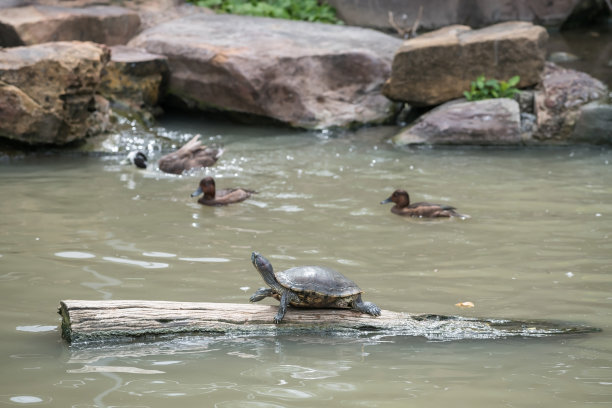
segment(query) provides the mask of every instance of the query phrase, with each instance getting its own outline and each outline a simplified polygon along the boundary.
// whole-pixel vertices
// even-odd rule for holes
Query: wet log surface
[[[417,336],[438,340],[481,339],[496,339],[512,337],[542,337],[556,335],[583,334],[599,331],[595,328],[583,325],[541,321],[527,321],[434,315],[417,315],[383,310],[381,316],[375,317],[349,310],[337,309],[303,309],[289,308],[281,324],[274,324],[272,320],[277,311],[277,306],[249,304],[126,300],[65,300],[60,302],[59,312],[62,317],[62,337],[69,343],[129,340],[136,338],[185,334],[246,336],[253,335],[289,335],[302,333],[353,336],[381,335],[398,336]]]

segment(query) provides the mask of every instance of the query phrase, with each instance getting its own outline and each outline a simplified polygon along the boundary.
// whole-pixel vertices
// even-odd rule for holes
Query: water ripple
[[[300,399],[313,398],[314,394],[307,392],[297,390],[288,388],[272,387],[254,387],[254,391],[258,394],[280,398],[291,399]]]
[[[327,390],[347,392],[356,390],[357,388],[354,384],[346,383],[322,383],[318,386]]]
[[[226,401],[218,403],[213,406],[216,408],[285,408],[287,406],[270,403],[265,402],[249,401],[237,400],[239,401]]]
[[[349,368],[343,366],[335,367],[337,369],[319,369],[294,365],[281,365],[262,369],[257,368],[243,372],[244,375],[251,376],[259,378],[264,377],[270,377],[275,378],[279,376],[279,374],[288,374],[291,378],[303,380],[312,380],[325,379],[339,376],[339,371],[344,371]]]
[[[235,390],[237,386],[235,383],[227,382],[204,384],[185,384],[172,380],[159,380],[150,381],[144,380],[137,380],[126,383],[120,390],[131,395],[152,397],[153,396],[161,397],[176,396],[194,396],[212,393],[218,390],[225,389]]]
[[[271,211],[293,212],[299,212],[304,211],[304,209],[298,206],[294,205],[284,205],[277,208],[271,209]]]
[[[111,257],[103,257],[102,259],[106,260],[106,261],[124,264],[139,266],[148,269],[153,269],[166,268],[170,265],[166,263],[153,262],[149,262],[130,259]]]
[[[164,374],[164,371],[143,369],[137,367],[121,366],[96,366],[86,365],[79,369],[75,369],[67,370],[67,373],[119,373],[142,374]]]

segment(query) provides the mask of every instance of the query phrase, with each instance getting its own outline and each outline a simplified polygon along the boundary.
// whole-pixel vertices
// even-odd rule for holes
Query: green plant
[[[289,19],[306,21],[339,24],[344,23],[336,17],[334,8],[325,3],[320,3],[316,0],[208,0],[188,0],[196,5],[210,8],[218,12],[236,14]]]
[[[520,76],[514,76],[507,81],[492,79],[486,79],[484,75],[480,75],[476,80],[471,82],[470,90],[463,93],[465,97],[468,101],[474,101],[493,98],[511,98],[520,91],[516,87],[520,80]]]

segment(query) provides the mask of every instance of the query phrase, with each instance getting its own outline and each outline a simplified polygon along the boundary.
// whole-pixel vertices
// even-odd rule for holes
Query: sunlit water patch
[[[103,257],[104,260],[115,263],[130,265],[138,266],[147,269],[155,269],[166,268],[170,265],[166,263],[142,261],[124,258],[108,257]]]
[[[164,374],[165,371],[144,369],[136,367],[122,366],[98,366],[86,365],[79,369],[70,369],[66,371],[69,373],[120,373],[141,374],[145,374],[149,375],[154,374]]]
[[[63,258],[74,259],[88,259],[95,258],[95,255],[90,253],[85,252],[73,251],[67,251],[63,252],[59,252],[55,253],[55,256]]]
[[[217,257],[180,257],[179,260],[191,262],[213,263],[221,263],[230,262],[230,259]]]
[[[44,399],[36,396],[21,395],[19,396],[14,396],[9,398],[11,402],[17,403],[20,404],[36,404],[44,402]]]
[[[41,325],[33,325],[29,326],[17,326],[16,329],[17,331],[30,332],[46,332],[53,331],[57,329],[57,326]]]
[[[150,364],[157,366],[175,365],[183,363],[182,361],[176,360],[170,360],[166,361],[154,361]]]
[[[148,257],[149,257],[170,258],[175,257],[178,255],[170,253],[162,252],[157,252],[153,251],[151,252],[143,252],[142,255]]]

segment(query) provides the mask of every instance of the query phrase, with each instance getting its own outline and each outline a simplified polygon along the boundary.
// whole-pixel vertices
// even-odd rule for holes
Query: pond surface
[[[310,407],[320,404],[347,407],[494,407],[575,407],[612,405],[612,153],[607,149],[581,147],[528,149],[397,149],[385,141],[393,129],[379,128],[338,135],[231,125],[214,121],[179,117],[166,120],[158,131],[179,145],[197,131],[227,149],[215,167],[181,176],[164,175],[152,167],[144,172],[120,164],[120,155],[90,156],[62,153],[4,156],[0,162],[0,260],[2,405],[41,405],[63,407]],[[83,347],[69,346],[60,339],[58,305],[61,299],[135,299],[247,303],[251,293],[264,284],[248,259],[254,249],[266,255],[278,270],[301,264],[317,264],[335,268],[355,280],[366,292],[364,298],[387,310],[498,318],[537,319],[586,324],[604,329],[589,335],[526,339],[436,341],[415,337],[354,338],[326,336],[227,338],[181,336],[159,342]],[[406,188],[414,199],[454,205],[471,219],[420,220],[393,216],[388,205],[379,205],[396,188]],[[244,186],[260,193],[241,204],[215,208],[201,206],[190,195],[204,173],[215,176],[218,187]],[[455,303],[473,301],[475,308],[458,309]]]
[[[547,46],[549,58],[554,60],[561,66],[585,72],[601,81],[609,87],[612,87],[612,17],[606,22],[586,27],[563,31],[550,31]]]

